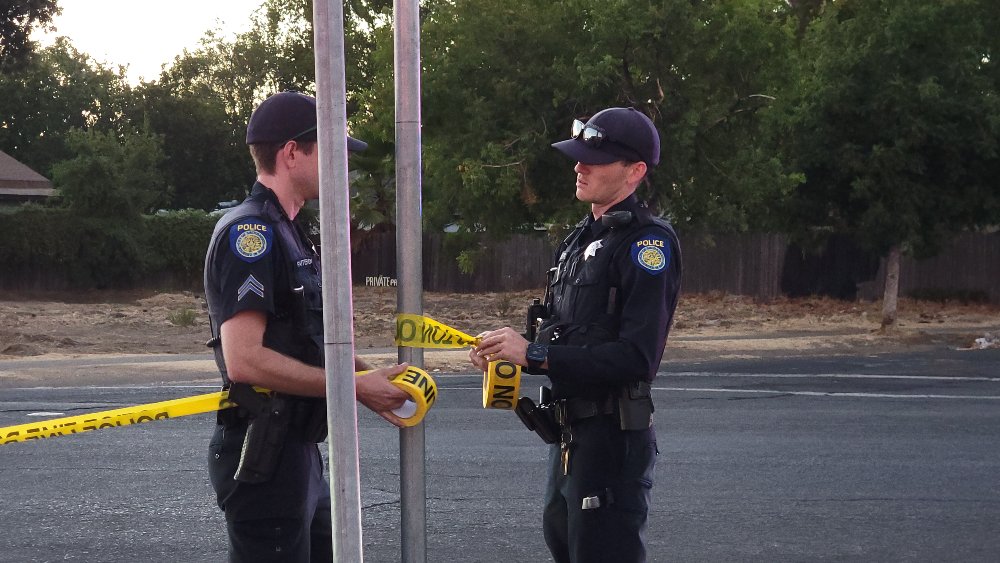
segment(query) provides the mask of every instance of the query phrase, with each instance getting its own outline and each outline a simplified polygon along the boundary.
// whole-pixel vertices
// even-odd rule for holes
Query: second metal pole
[[[394,0],[395,133],[396,149],[397,273],[398,279],[397,308],[400,313],[422,314],[422,259],[421,174],[419,8],[418,0]],[[401,555],[403,563],[424,563],[426,559],[426,522],[425,423],[400,430]],[[400,347],[398,359],[419,367],[424,366],[422,349]]]

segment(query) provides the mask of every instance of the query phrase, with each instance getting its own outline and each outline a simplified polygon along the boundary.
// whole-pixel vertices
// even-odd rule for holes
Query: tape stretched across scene
[[[235,406],[228,398],[228,391],[220,391],[196,396],[65,417],[0,428],[0,445],[76,434],[96,430],[126,426],[218,411]],[[404,405],[396,410],[406,426],[413,426],[420,423],[426,413],[435,402],[437,395],[437,386],[433,379],[423,370],[411,366],[392,380],[393,384],[403,389],[411,398],[413,406]],[[257,387],[258,391],[267,391]]]
[[[436,348],[453,349],[476,345],[479,339],[427,317],[413,314],[398,314],[396,318],[396,335],[394,341],[397,346],[401,346],[417,348]]]
[[[211,412],[235,406],[228,398],[228,390],[190,397],[127,407],[119,409],[89,413],[75,416],[59,418],[0,428],[0,445],[18,442],[63,436],[95,430],[125,426]]]

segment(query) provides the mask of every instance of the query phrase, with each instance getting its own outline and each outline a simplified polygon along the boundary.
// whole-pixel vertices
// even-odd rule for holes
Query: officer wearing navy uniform
[[[484,370],[488,361],[505,360],[526,367],[528,372],[548,375],[552,388],[544,387],[538,410],[528,398],[521,399],[553,421],[548,480],[543,517],[544,537],[556,563],[646,562],[644,537],[657,448],[653,426],[650,387],[658,369],[677,302],[681,276],[680,244],[672,227],[641,203],[634,192],[649,170],[660,162],[660,138],[650,118],[634,108],[609,108],[595,114],[585,123],[575,120],[571,138],[552,145],[576,162],[576,198],[591,205],[591,211],[557,249],[533,343],[509,327],[481,334],[481,343],[469,353],[473,364]]]
[[[317,445],[326,435],[325,381],[320,257],[295,218],[305,202],[319,196],[316,99],[296,92],[281,92],[266,99],[255,109],[249,121],[246,140],[257,169],[257,179],[248,198],[219,219],[206,256],[205,287],[213,338],[211,342],[225,387],[239,407],[220,410],[209,453],[209,474],[219,505],[226,514],[230,562],[301,562],[333,560],[329,486],[323,478],[323,465]],[[401,406],[409,396],[388,381],[407,367],[403,364],[356,377],[357,400],[399,427],[403,422],[390,411]],[[366,144],[348,136],[348,150],[364,150]],[[372,369],[365,362],[355,357],[356,370]],[[252,386],[272,391],[266,394],[255,391]]]

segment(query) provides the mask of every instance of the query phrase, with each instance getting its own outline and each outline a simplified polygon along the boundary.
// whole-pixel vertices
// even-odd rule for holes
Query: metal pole
[[[351,286],[348,177],[345,62],[344,47],[343,7],[339,0],[314,0],[314,27],[318,117],[321,241],[325,338],[324,342],[330,475],[333,560],[363,562],[357,416],[355,397],[352,290]]]
[[[395,125],[397,209],[397,274],[399,279],[397,295],[397,312],[422,314],[422,265],[421,174],[419,8],[418,0],[394,0]],[[401,558],[402,563],[424,563],[426,559],[426,496],[424,424],[400,430]],[[398,358],[418,367],[423,367],[423,353],[421,349],[399,347]]]

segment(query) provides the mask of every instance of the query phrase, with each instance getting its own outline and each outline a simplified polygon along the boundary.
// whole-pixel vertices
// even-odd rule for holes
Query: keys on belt
[[[560,456],[563,475],[568,475],[570,471],[570,465],[573,442],[572,423],[587,418],[615,413],[615,399],[610,396],[605,399],[599,401],[577,398],[563,399],[555,401],[551,406],[554,410],[555,418],[560,430]]]
[[[570,466],[571,448],[573,444],[573,438],[572,429],[570,425],[568,409],[566,401],[560,401],[555,404],[555,417],[560,429],[560,456],[562,471],[564,476],[569,474]]]
[[[573,437],[571,429],[567,426],[562,429],[560,440],[560,451],[562,468],[564,476],[569,474],[570,466],[571,448],[573,444]]]

